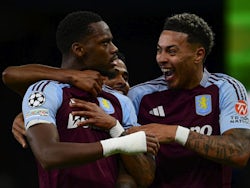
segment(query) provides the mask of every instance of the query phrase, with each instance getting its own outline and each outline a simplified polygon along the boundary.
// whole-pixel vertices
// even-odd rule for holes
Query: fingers
[[[23,148],[27,148],[28,146],[26,140],[25,141],[26,131],[24,125],[23,114],[21,113],[19,113],[15,118],[12,125],[12,132],[16,140],[21,144]]]
[[[26,142],[25,138],[24,134],[25,135],[22,131],[15,129],[15,127],[13,127],[12,130],[12,132],[16,140],[20,143],[23,148],[27,148],[28,146],[27,142]]]
[[[134,126],[130,127],[128,130],[127,128],[127,133],[130,134],[135,132],[140,131],[140,126]]]
[[[98,80],[97,81],[95,85],[94,83],[94,85],[90,91],[91,94],[96,97],[100,92],[101,92],[103,83],[100,79]]]
[[[97,108],[97,105],[95,103],[89,102],[82,100],[74,98],[71,98],[70,101],[69,105],[72,107],[82,108],[83,109],[88,110],[92,110]]]
[[[147,143],[147,151],[152,154],[155,155],[157,155],[158,151],[160,147],[160,145],[157,138],[155,136],[151,135],[146,134],[148,135],[146,135]]]
[[[102,75],[98,72],[95,78],[93,78],[94,83],[93,83],[91,88],[92,88],[90,91],[91,94],[96,97],[102,90],[103,83],[104,79]]]

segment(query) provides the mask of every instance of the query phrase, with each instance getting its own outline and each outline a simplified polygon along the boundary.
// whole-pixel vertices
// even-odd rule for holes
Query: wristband
[[[176,131],[175,140],[176,142],[184,146],[185,146],[186,143],[189,135],[190,131],[188,128],[180,126],[178,126]]]
[[[144,131],[140,131],[125,136],[103,140],[100,141],[101,144],[103,149],[103,156],[107,157],[108,156],[119,153],[129,154],[133,154],[147,152],[147,148],[146,135]]]
[[[119,137],[123,136],[128,135],[126,130],[124,130]]]
[[[121,124],[120,124],[118,120],[116,120],[116,125],[109,130],[109,133],[112,138],[117,137],[118,137],[125,131]]]

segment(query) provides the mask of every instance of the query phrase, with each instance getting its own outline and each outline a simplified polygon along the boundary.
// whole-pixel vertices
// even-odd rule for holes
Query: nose
[[[158,64],[164,64],[168,63],[169,59],[168,55],[166,53],[162,52],[160,54],[159,52],[156,56],[156,60]]]
[[[123,77],[122,75],[118,75],[117,78],[117,84],[124,85],[126,85],[127,82],[126,81]]]
[[[113,53],[117,53],[118,52],[118,48],[112,41],[111,44],[111,52]]]

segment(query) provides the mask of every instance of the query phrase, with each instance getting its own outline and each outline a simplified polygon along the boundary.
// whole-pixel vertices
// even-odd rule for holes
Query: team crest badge
[[[41,92],[35,92],[31,94],[28,100],[28,103],[30,107],[38,107],[42,105],[45,101],[45,97],[43,93]]]
[[[100,97],[97,98],[99,102],[99,106],[108,114],[113,114],[114,112],[114,108],[110,101],[104,98]]]
[[[195,97],[195,102],[196,114],[203,116],[205,116],[209,114],[212,110],[211,95],[200,95]]]

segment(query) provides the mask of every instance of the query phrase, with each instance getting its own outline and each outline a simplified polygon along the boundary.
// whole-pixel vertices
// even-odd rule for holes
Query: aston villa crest
[[[195,97],[195,102],[196,114],[203,116],[205,116],[209,114],[210,112],[211,114],[212,108],[211,95],[200,95]]]

